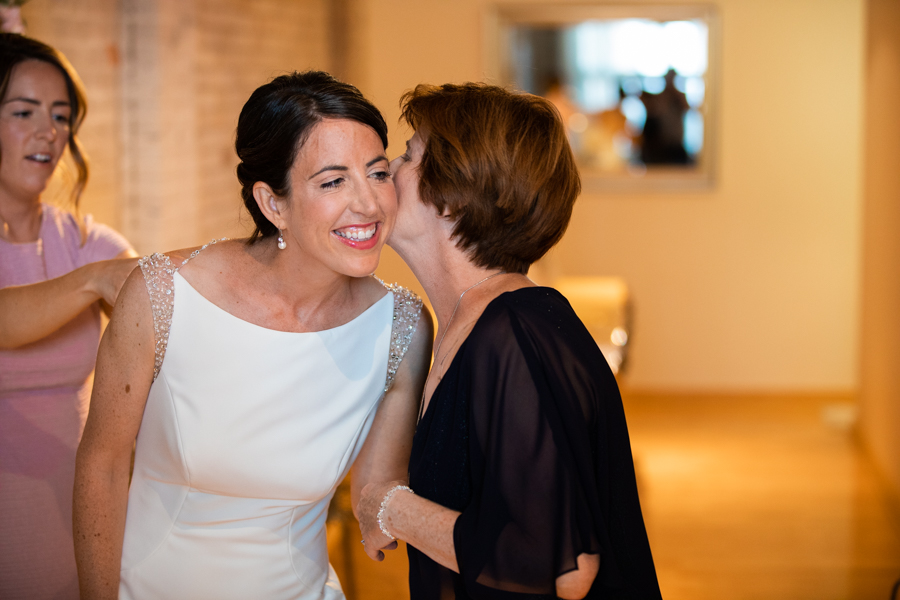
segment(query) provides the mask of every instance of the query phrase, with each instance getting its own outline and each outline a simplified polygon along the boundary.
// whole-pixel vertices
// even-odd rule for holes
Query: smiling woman
[[[78,198],[87,180],[87,166],[76,135],[87,110],[84,94],[76,73],[60,53],[40,42],[15,34],[0,34],[0,598],[41,598],[76,597],[78,592],[71,532],[71,509],[76,449],[87,413],[90,382],[100,336],[100,308],[110,309],[124,280],[136,264],[129,244],[116,232],[77,214]],[[73,191],[75,213],[41,202],[41,194],[65,153],[69,153],[79,175]]]
[[[396,215],[396,198],[385,154],[388,130],[379,112],[355,88],[319,71],[281,76],[253,92],[240,115],[235,143],[243,201],[257,228],[245,241],[219,241],[203,248],[148,256],[125,284],[123,296],[101,345],[91,411],[78,454],[75,497],[75,534],[82,598],[344,598],[338,581],[328,562],[324,522],[333,492],[355,461],[351,495],[369,482],[404,478],[431,341],[430,318],[422,316],[421,301],[409,292],[371,278]],[[134,472],[129,488],[129,461],[136,437]]]
[[[305,255],[304,266],[310,268],[317,262],[334,271],[359,278],[373,273],[378,263],[381,248],[393,225],[396,212],[396,200],[383,144],[376,132],[370,127],[349,119],[325,118],[312,127],[291,169],[292,188],[288,198],[278,196],[269,184],[261,181],[253,185],[254,206],[277,229],[285,245],[295,247]]]

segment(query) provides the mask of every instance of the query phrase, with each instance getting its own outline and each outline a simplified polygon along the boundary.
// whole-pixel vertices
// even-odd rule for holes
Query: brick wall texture
[[[89,91],[89,114],[80,136],[91,158],[91,178],[81,208],[126,234],[140,253],[202,244],[214,237],[243,235],[251,226],[249,217],[240,208],[239,187],[235,176],[234,131],[241,106],[255,88],[280,73],[310,68],[329,69],[331,52],[329,3],[325,0],[31,0],[23,10],[29,34],[60,49],[74,65]]]

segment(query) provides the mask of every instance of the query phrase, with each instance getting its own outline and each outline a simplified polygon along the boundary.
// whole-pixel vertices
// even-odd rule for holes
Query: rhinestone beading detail
[[[138,260],[142,271],[150,298],[154,326],[155,346],[155,357],[153,375],[153,381],[157,378],[165,354],[172,317],[174,302],[174,294],[173,275],[176,269],[169,257],[161,253],[155,253]]]
[[[141,258],[138,263],[142,271],[150,298],[154,324],[155,348],[155,355],[153,375],[153,382],[157,378],[165,356],[172,320],[174,305],[174,273],[210,245],[228,239],[222,238],[213,240],[196,250],[177,267],[173,263],[167,255],[158,252]]]
[[[400,490],[404,490],[414,495],[416,494],[411,488],[405,485],[396,485],[387,491],[381,503],[376,519],[382,534],[392,540],[397,540],[388,530],[384,522],[384,514],[388,502],[396,491]]]
[[[394,303],[392,328],[386,380],[384,390],[388,391],[392,385],[397,371],[408,349],[417,327],[423,302],[417,295],[405,288],[396,284],[388,284],[381,282],[389,291],[393,293]]]
[[[200,253],[208,247],[222,241],[225,241],[229,238],[223,237],[224,238],[214,239],[209,242],[201,247],[193,251],[188,258],[185,259],[178,268],[183,266],[192,259],[196,257]]]
[[[157,378],[165,356],[174,308],[174,273],[210,245],[229,238],[213,239],[200,248],[193,251],[189,257],[176,267],[166,254],[156,253],[141,258],[138,263],[144,276],[150,298],[154,323],[155,345],[155,353],[153,381]],[[388,391],[392,385],[397,371],[416,331],[423,302],[416,294],[397,284],[387,284],[379,279],[383,286],[393,294],[394,304],[390,347],[384,391]]]

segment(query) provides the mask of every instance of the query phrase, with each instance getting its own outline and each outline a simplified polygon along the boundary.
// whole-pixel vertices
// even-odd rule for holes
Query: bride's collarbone
[[[206,299],[237,318],[265,328],[291,332],[312,332],[330,329],[351,321],[382,298],[388,292],[381,284],[369,277],[355,282],[349,294],[326,298],[305,297],[306,286],[286,286],[283,277],[266,268],[246,252],[234,253],[232,248],[221,247],[217,253],[201,253],[178,270],[191,286]]]
[[[276,286],[248,285],[246,281],[233,281],[229,283],[221,282],[213,286],[213,297],[207,297],[215,304],[238,318],[269,329],[291,332],[312,332],[328,330],[345,324],[355,319],[384,296],[376,298],[364,295],[341,300],[321,300],[293,298]]]

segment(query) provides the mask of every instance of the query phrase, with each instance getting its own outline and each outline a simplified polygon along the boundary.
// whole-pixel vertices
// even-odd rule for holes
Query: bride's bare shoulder
[[[199,263],[212,263],[222,260],[233,260],[236,256],[246,253],[246,240],[240,239],[217,238],[209,241],[203,245],[173,250],[163,253],[179,268],[195,261]],[[203,260],[196,260],[202,256]]]
[[[248,247],[245,239],[233,239],[222,238],[212,240],[200,246],[177,249],[151,255],[151,258],[158,260],[162,257],[183,275],[189,274],[194,275],[211,268],[217,271],[227,270],[231,270],[245,261],[249,260],[248,253]]]

